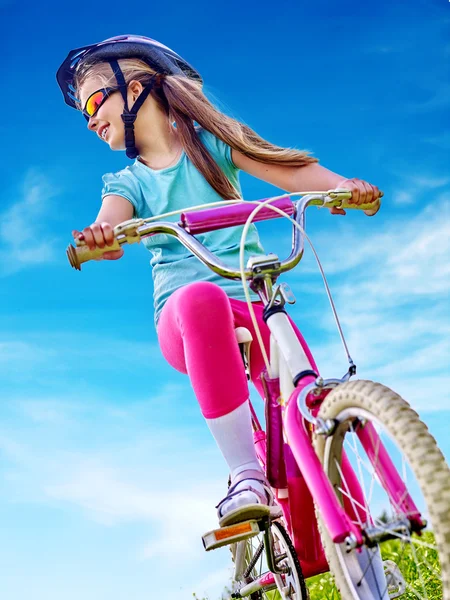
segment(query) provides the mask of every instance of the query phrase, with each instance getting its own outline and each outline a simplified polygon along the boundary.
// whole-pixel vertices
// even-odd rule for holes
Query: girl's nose
[[[98,120],[95,118],[90,118],[87,126],[89,130],[93,131],[97,128],[98,124]]]

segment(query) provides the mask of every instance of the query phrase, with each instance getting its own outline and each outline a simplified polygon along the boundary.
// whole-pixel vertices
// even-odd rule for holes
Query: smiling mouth
[[[107,136],[109,130],[109,126],[103,127],[99,134],[99,138],[100,136],[102,140],[106,140],[106,136]]]

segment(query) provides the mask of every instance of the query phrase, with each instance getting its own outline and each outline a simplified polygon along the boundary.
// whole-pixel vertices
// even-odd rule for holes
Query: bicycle
[[[234,562],[232,598],[304,600],[309,597],[304,579],[330,570],[343,598],[362,600],[386,600],[390,598],[450,598],[450,471],[434,439],[409,404],[389,388],[371,381],[349,379],[357,373],[337,321],[350,365],[345,377],[324,380],[320,377],[309,349],[302,347],[288,319],[285,306],[296,301],[287,284],[276,284],[279,275],[292,269],[300,262],[304,252],[304,213],[308,206],[372,209],[372,205],[356,206],[351,204],[351,194],[344,189],[325,192],[296,193],[254,202],[228,201],[192,208],[181,214],[180,223],[157,220],[161,218],[127,220],[115,228],[115,245],[91,251],[81,242],[66,251],[72,266],[81,270],[81,264],[128,243],[134,243],[147,236],[163,233],[177,237],[193,255],[221,276],[246,282],[257,292],[265,307],[265,319],[271,333],[270,357],[263,351],[267,367],[261,376],[265,394],[265,431],[252,407],[254,438],[258,457],[268,477],[282,511],[282,518],[247,521],[208,532],[202,538],[207,551],[229,544]],[[242,264],[245,234],[251,222],[275,217],[288,217],[294,226],[291,256],[281,262],[275,254],[250,258],[246,267]],[[240,271],[226,266],[196,239],[194,235],[220,228],[244,224]],[[245,330],[236,332],[247,374],[251,335]],[[290,198],[297,195],[303,197],[295,203]]]

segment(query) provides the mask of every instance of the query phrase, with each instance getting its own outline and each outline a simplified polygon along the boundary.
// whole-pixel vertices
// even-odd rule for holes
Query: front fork
[[[343,543],[350,537],[356,541],[358,545],[362,545],[363,537],[360,528],[352,522],[349,516],[339,502],[334,489],[323,469],[320,461],[312,445],[308,430],[297,406],[297,397],[303,387],[314,381],[314,377],[308,376],[302,380],[292,394],[286,407],[284,424],[289,445],[299,468],[304,478],[321,516],[331,537],[335,543]],[[359,495],[358,490],[352,490]]]
[[[349,550],[361,546],[364,542],[371,543],[371,516],[365,509],[366,504],[364,494],[353,468],[344,451],[342,453],[342,469],[348,496],[344,495],[343,508],[313,449],[305,421],[301,416],[297,401],[302,389],[312,383],[304,379],[292,393],[287,406],[284,425],[291,448],[299,468],[303,475],[329,533],[335,543],[346,543]],[[405,484],[398,472],[372,423],[367,422],[355,430],[358,438],[379,480],[399,514],[406,515],[412,530],[420,532],[426,525]],[[321,435],[331,435],[333,431],[329,423],[318,423],[323,429]],[[367,525],[363,530],[357,523]]]

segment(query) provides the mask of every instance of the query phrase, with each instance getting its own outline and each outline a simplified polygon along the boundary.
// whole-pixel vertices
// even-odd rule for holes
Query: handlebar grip
[[[69,261],[72,267],[78,270],[81,270],[81,264],[88,261],[97,259],[102,257],[105,253],[120,250],[121,246],[116,238],[113,245],[106,245],[105,248],[97,248],[91,251],[88,246],[84,244],[76,247],[69,245],[66,252]]]
[[[357,205],[350,202],[352,196],[350,192],[345,193],[345,190],[332,190],[329,194],[331,198],[336,197],[336,193],[337,191],[342,198],[341,203],[336,207],[343,209],[355,209],[362,210],[366,215],[371,216],[375,214],[379,210],[381,203],[381,198],[385,195],[380,189],[380,195],[376,200],[369,203],[361,204]]]
[[[363,211],[367,216],[371,216],[375,215],[378,211],[381,205],[381,200],[380,200],[382,193],[379,198],[371,204],[372,208],[368,209],[363,209]]]

